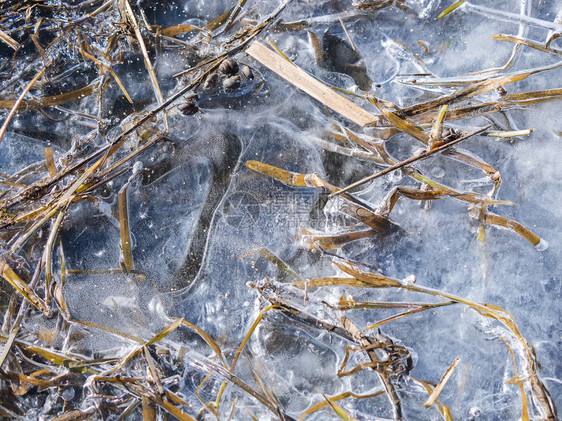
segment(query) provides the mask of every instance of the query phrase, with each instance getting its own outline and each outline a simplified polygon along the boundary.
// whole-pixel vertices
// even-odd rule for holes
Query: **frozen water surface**
[[[560,92],[561,3],[535,0],[467,1],[441,19],[434,19],[452,3],[437,0],[268,2],[196,1],[55,2],[52,10],[28,2],[0,7],[3,15],[0,74],[2,119],[9,122],[0,144],[2,220],[2,369],[0,414],[7,419],[141,419],[338,419],[327,398],[353,419],[435,419],[476,420],[557,419],[556,408],[562,404],[561,319],[562,231]],[[283,53],[291,62],[380,118],[372,127],[361,127],[332,111],[244,52],[250,37]],[[441,103],[420,111],[415,106],[455,94],[443,124],[454,138],[490,126],[446,151],[384,175],[332,199],[317,177],[338,189],[447,141],[431,131]],[[224,53],[239,62],[240,88],[226,89],[222,82],[231,75],[218,72],[217,82],[203,84]],[[134,27],[138,24],[159,87],[151,79]],[[28,87],[17,114],[7,117],[15,100]],[[426,402],[434,388],[442,389],[434,403]],[[58,94],[93,87],[62,100]],[[521,39],[523,44],[500,40],[498,34]],[[439,386],[441,378],[457,357],[459,362]],[[71,47],[65,37],[80,38],[80,47]],[[54,153],[54,168],[45,157],[45,147]],[[366,92],[379,100],[377,106],[363,98]],[[64,23],[79,20],[82,31]],[[45,65],[45,75],[28,86]]]

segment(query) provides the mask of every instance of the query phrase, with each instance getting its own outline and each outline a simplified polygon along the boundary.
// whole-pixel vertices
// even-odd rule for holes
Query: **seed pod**
[[[242,73],[246,79],[251,80],[253,80],[254,76],[252,71],[250,67],[246,65],[242,69]]]
[[[232,58],[229,58],[222,62],[220,66],[219,65],[219,70],[223,73],[227,75],[234,75],[239,72],[239,67],[237,62]]]
[[[218,80],[219,77],[217,73],[216,72],[208,75],[206,79],[205,78],[204,87],[205,89],[209,89],[213,88],[216,84]]]
[[[229,89],[236,89],[240,87],[241,83],[241,78],[239,75],[235,75],[228,78],[224,79],[222,83],[224,88]]]
[[[198,112],[200,110],[195,102],[187,102],[187,103],[180,105],[178,108],[181,113],[187,116],[192,115]]]

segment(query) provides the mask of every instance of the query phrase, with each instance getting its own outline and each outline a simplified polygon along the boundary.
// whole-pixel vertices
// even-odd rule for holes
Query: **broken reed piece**
[[[246,53],[259,62],[285,79],[290,83],[303,91],[334,111],[346,118],[361,126],[368,126],[378,121],[377,116],[373,115],[344,97],[338,94],[316,79],[292,63],[286,60],[278,54],[267,47],[258,41],[254,41],[246,51]]]
[[[434,149],[430,149],[422,153],[385,169],[381,171],[366,177],[339,190],[331,193],[328,197],[331,198],[346,192],[351,189],[395,170],[401,168],[414,162],[428,157],[437,153],[441,152],[466,139],[483,132],[492,127],[489,125],[438,147]]]

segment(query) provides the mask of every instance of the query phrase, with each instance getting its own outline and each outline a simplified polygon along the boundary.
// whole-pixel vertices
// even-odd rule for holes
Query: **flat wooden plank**
[[[289,62],[279,55],[258,41],[254,41],[246,51],[251,56],[262,64],[282,77],[295,86],[336,112],[348,119],[362,126],[366,126],[375,123],[377,119],[376,115],[371,114],[352,102],[332,90],[328,87],[317,80],[295,65]]]

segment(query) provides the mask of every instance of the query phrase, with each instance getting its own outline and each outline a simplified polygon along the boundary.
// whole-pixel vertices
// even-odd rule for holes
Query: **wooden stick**
[[[374,123],[378,121],[377,117],[371,114],[352,102],[335,92],[313,77],[298,67],[287,61],[260,42],[256,41],[245,51],[252,57],[268,68],[276,73],[298,88],[341,115],[361,126],[366,126]]]

